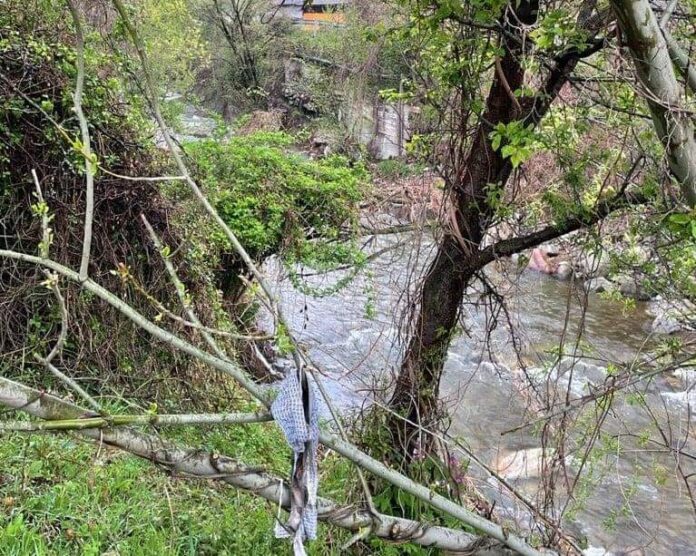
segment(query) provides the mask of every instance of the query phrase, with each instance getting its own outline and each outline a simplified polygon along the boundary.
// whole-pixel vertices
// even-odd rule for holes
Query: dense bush
[[[85,206],[84,162],[76,140],[80,135],[71,100],[77,72],[72,33],[63,6],[54,6],[44,14],[55,23],[49,30],[30,17],[30,7],[14,1],[5,12],[0,9],[0,57],[2,64],[0,94],[0,247],[36,255],[41,236],[40,224],[33,207],[37,202],[31,170],[36,172],[50,217],[53,239],[49,256],[70,268],[79,268]],[[123,66],[95,36],[90,36],[85,53],[86,76],[83,104],[98,165],[95,180],[95,206],[90,277],[122,295],[146,315],[154,318],[160,311],[139,292],[144,291],[172,308],[179,305],[173,288],[163,279],[164,267],[139,218],[145,214],[165,243],[175,246],[181,243],[182,232],[168,225],[169,204],[152,183],[121,179],[113,175],[150,176],[168,172],[167,167],[150,143],[152,125],[138,107],[144,105],[123,82]],[[125,318],[78,287],[61,282],[69,313],[70,332],[60,362],[67,372],[84,376],[87,389],[109,378],[127,393],[144,392],[140,387],[147,382],[147,397],[163,401],[195,387],[198,370],[188,359],[142,339],[142,333]],[[47,278],[36,266],[2,258],[0,262],[0,304],[4,326],[0,327],[1,371],[12,376],[21,372],[28,382],[50,383],[42,369],[29,363],[32,354],[46,354],[55,341],[60,325],[56,301],[41,283]],[[207,285],[190,281],[184,264],[180,275],[198,293]],[[112,272],[118,267],[128,269],[129,282],[123,281]],[[214,305],[214,298],[206,296],[206,316]]]
[[[262,132],[247,136],[234,137],[225,143],[210,140],[187,144],[186,151],[194,162],[196,175],[219,212],[255,260],[260,261],[274,253],[292,260],[318,264],[343,263],[350,259],[352,253],[339,240],[349,235],[357,221],[359,200],[364,196],[366,172],[361,166],[352,165],[346,158],[337,155],[314,160],[292,151],[293,137],[279,132]],[[229,281],[223,284],[223,289],[234,288],[235,276],[243,270],[220,231],[211,228],[210,233],[228,256],[222,258]]]

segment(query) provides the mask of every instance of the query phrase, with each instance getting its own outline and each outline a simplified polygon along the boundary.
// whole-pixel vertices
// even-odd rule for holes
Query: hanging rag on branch
[[[289,519],[284,523],[276,522],[275,533],[277,538],[293,538],[293,547],[295,556],[304,556],[305,552],[303,543],[305,539],[315,540],[317,525],[317,499],[318,481],[316,461],[319,431],[318,416],[314,386],[310,384],[303,367],[287,369],[285,378],[278,384],[279,389],[278,394],[271,407],[271,413],[283,431],[287,441],[293,451],[291,486],[291,505]]]

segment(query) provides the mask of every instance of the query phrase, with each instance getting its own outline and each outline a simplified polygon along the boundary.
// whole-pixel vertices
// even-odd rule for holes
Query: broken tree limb
[[[228,457],[170,444],[155,436],[145,434],[126,428],[112,429],[89,429],[78,431],[81,436],[116,447],[166,468],[175,474],[220,480],[272,502],[279,503],[287,510],[290,504],[290,493],[285,481]],[[410,541],[421,545],[456,551],[468,551],[480,546],[480,539],[469,533],[444,527],[434,526],[406,519],[380,514],[378,523],[374,524],[373,518],[369,511],[349,505],[341,505],[328,499],[318,498],[318,518],[333,525],[356,532],[373,525],[373,534],[381,538],[397,541]],[[86,410],[56,397],[0,377],[0,404],[19,410],[42,419],[78,419]]]
[[[67,419],[61,419],[42,421],[0,421],[0,431],[27,432],[60,431],[112,428],[122,426],[144,425],[163,426],[216,425],[225,424],[245,424],[267,422],[274,420],[268,412],[253,413],[199,414],[153,414],[131,415],[112,415],[100,417],[89,416]]]
[[[511,534],[499,525],[488,520],[390,468],[361,451],[358,447],[327,432],[322,431],[319,438],[320,442],[366,470],[409,493],[427,504],[501,542],[525,556],[539,556],[539,552],[534,549],[521,538]],[[224,360],[198,348],[175,334],[160,327],[143,316],[131,306],[112,293],[89,278],[81,282],[78,273],[54,261],[14,251],[0,249],[0,256],[23,261],[49,268],[75,282],[108,303],[141,328],[159,340],[231,376],[251,394],[268,408],[270,403],[269,392],[260,387],[237,365],[229,360]]]

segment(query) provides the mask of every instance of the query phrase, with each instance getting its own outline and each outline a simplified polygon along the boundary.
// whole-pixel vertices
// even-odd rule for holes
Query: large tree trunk
[[[504,188],[512,170],[509,160],[502,157],[501,152],[492,149],[489,135],[495,125],[519,119],[526,125],[537,125],[545,115],[580,59],[598,51],[605,42],[593,38],[608,21],[607,11],[594,12],[596,1],[586,0],[581,7],[578,18],[578,26],[586,31],[591,40],[584,50],[570,49],[556,59],[555,64],[537,94],[518,103],[511,100],[511,94],[523,84],[524,70],[519,64],[521,46],[524,42],[518,21],[529,25],[537,19],[538,2],[523,1],[510,3],[512,25],[504,17],[501,43],[505,53],[495,74],[487,100],[485,113],[480,121],[463,168],[452,187],[453,228],[445,231],[421,289],[419,303],[415,309],[415,324],[402,363],[390,404],[395,413],[389,418],[388,425],[399,450],[406,454],[406,461],[430,450],[429,436],[421,433],[422,428],[437,426],[439,418],[438,404],[440,380],[449,345],[456,325],[463,296],[474,275],[489,261],[480,255],[480,244],[494,211],[487,201],[489,186]]]
[[[677,80],[667,44],[658,24],[654,13],[647,0],[612,0],[611,4],[616,14],[619,25],[626,38],[637,72],[638,79],[647,92],[646,98],[658,136],[664,147],[671,171],[680,184],[685,198],[692,207],[696,205],[696,144],[693,127],[689,115],[681,111],[682,90]]]
[[[509,94],[523,85],[524,71],[520,64],[519,26],[507,23],[510,18],[531,24],[536,18],[538,2],[521,1],[517,6],[513,3],[509,9],[516,13],[503,15],[503,24],[508,32],[500,34],[505,53],[495,74],[487,100],[486,110],[480,122],[462,170],[451,185],[453,215],[450,229],[445,231],[421,289],[419,308],[411,338],[406,350],[390,406],[411,423],[397,417],[391,418],[390,427],[400,448],[404,450],[409,458],[429,450],[429,443],[414,424],[430,427],[438,418],[438,400],[440,377],[452,335],[456,325],[463,296],[477,268],[472,264],[493,211],[487,200],[488,184],[503,188],[512,170],[511,163],[491,147],[489,135],[496,124],[510,122],[519,117],[519,104],[513,102]]]

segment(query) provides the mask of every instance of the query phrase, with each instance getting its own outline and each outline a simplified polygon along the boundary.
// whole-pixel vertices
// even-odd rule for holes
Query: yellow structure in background
[[[303,12],[301,25],[303,31],[310,32],[316,32],[322,27],[327,25],[331,26],[336,25],[341,25],[345,23],[345,15],[342,10],[332,9],[327,11]]]
[[[329,10],[331,11],[319,12],[304,12],[302,17],[304,22],[323,22],[339,24],[345,23],[345,14],[339,10]]]
[[[295,24],[299,25],[302,30],[315,32],[326,26],[339,26],[346,24],[346,16],[344,10],[346,6],[350,5],[350,0],[312,0],[310,3],[305,0],[274,0],[275,4],[283,15],[288,18]]]

